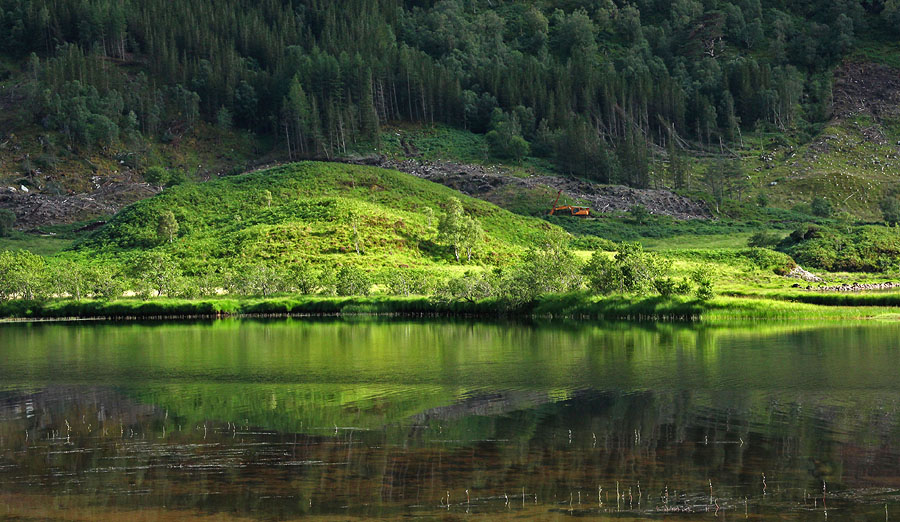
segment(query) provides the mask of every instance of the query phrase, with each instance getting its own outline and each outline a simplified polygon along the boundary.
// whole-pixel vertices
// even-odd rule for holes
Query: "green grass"
[[[303,162],[202,183],[180,185],[125,209],[106,225],[74,247],[80,253],[113,259],[124,253],[152,249],[167,251],[182,261],[183,266],[201,269],[213,260],[273,261],[283,263],[303,260],[319,264],[351,264],[370,269],[403,265],[421,267],[453,265],[451,249],[436,242],[437,219],[451,198],[459,197],[467,213],[478,219],[486,234],[483,242],[476,247],[474,261],[496,265],[520,254],[528,247],[543,244],[549,236],[562,232],[542,220],[519,216],[486,202],[464,196],[449,188],[402,173],[373,167],[315,162]],[[179,224],[179,236],[172,244],[159,242],[156,230],[159,213],[171,209]],[[354,225],[359,235],[363,255],[355,253]],[[265,205],[265,190],[273,196],[271,206]],[[430,208],[434,216],[429,223],[425,208]]]
[[[854,46],[854,50],[850,57],[851,60],[868,61],[882,64],[896,69],[900,69],[900,45],[890,32],[886,31],[882,28],[872,27],[866,31],[866,37],[859,40]]]
[[[33,234],[16,233],[11,236],[0,238],[0,251],[5,250],[26,250],[39,255],[48,256],[56,254],[72,246],[74,240],[59,237]]]
[[[484,135],[477,134],[464,130],[442,125],[428,126],[409,124],[400,126],[387,127],[382,130],[377,146],[362,145],[356,153],[376,153],[400,160],[411,158],[417,158],[431,161],[444,160],[481,164],[489,161],[488,148]]]
[[[687,249],[739,249],[747,247],[747,241],[755,232],[734,232],[732,233],[703,235],[687,234],[663,238],[641,238],[637,241],[647,250],[660,251]],[[785,233],[782,231],[774,230],[774,232]]]

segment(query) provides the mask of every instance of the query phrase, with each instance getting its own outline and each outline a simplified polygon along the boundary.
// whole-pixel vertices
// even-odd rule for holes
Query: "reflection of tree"
[[[675,325],[509,325],[457,323],[239,322],[187,325],[68,328],[55,325],[6,330],[0,356],[6,361],[5,388],[38,392],[7,391],[0,398],[0,484],[14,484],[24,477],[41,477],[50,492],[113,490],[106,505],[129,506],[126,484],[141,485],[146,505],[193,506],[281,515],[303,509],[322,514],[351,513],[374,517],[413,505],[430,506],[449,490],[457,502],[469,488],[475,498],[498,497],[524,489],[548,504],[591,492],[642,487],[643,509],[659,505],[662,490],[689,492],[700,506],[711,479],[717,496],[761,500],[760,474],[769,477],[768,502],[794,502],[827,479],[830,491],[883,485],[900,475],[900,404],[893,373],[895,326],[749,325],[728,328]],[[117,388],[45,388],[44,381],[84,379],[85,375],[116,384]]]

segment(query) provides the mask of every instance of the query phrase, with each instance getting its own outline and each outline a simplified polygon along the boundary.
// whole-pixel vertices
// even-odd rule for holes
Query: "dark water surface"
[[[0,324],[0,517],[41,519],[246,520],[390,518],[552,520],[580,517],[622,520],[646,518],[689,520],[900,520],[900,325],[889,323],[847,324],[744,324],[733,327],[616,324],[602,325],[229,320],[205,323],[115,324]]]

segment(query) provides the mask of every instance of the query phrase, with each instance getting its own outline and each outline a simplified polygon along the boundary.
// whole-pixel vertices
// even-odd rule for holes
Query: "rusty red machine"
[[[558,205],[562,190],[559,190],[549,215],[554,215],[558,214],[565,215],[569,215],[579,217],[590,217],[590,208],[582,206],[562,205],[563,206]]]

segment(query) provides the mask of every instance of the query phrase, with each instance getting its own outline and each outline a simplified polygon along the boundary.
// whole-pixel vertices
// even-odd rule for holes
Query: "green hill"
[[[467,214],[478,220],[485,234],[474,250],[472,262],[495,264],[547,240],[550,235],[561,233],[558,228],[540,220],[519,216],[480,200],[466,197],[451,189],[395,171],[346,164],[302,162],[198,184],[184,184],[127,207],[96,232],[72,248],[75,252],[112,260],[131,253],[149,250],[166,252],[178,259],[186,270],[191,271],[218,261],[275,262],[306,261],[318,264],[352,264],[375,270],[382,267],[448,265],[456,263],[450,248],[437,242],[437,223],[449,201],[457,196]],[[158,235],[159,215],[171,210],[178,224],[178,232],[170,243]],[[361,253],[356,251],[357,237]]]

